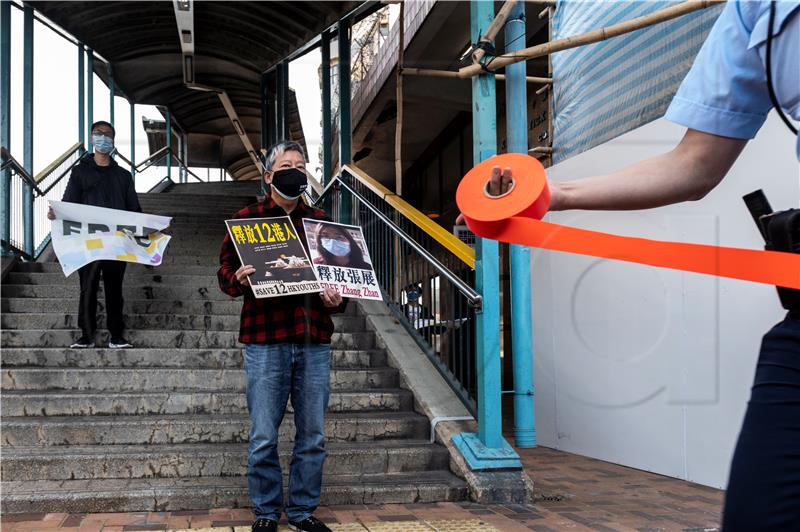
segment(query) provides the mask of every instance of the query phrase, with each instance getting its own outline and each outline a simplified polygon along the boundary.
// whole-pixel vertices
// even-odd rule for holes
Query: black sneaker
[[[255,521],[252,526],[251,532],[277,532],[278,528],[278,524],[276,520],[261,518]]]
[[[79,339],[70,345],[70,348],[75,349],[79,349],[94,348],[96,343],[85,336],[81,336]]]
[[[121,336],[117,338],[112,338],[109,343],[109,348],[114,349],[132,348],[134,346]]]
[[[326,525],[314,517],[310,516],[302,521],[298,522],[289,521],[289,526],[290,530],[306,532],[333,532]]]

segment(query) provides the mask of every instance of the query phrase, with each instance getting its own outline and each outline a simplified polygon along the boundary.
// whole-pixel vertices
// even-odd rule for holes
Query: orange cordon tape
[[[550,194],[543,166],[535,159],[523,154],[504,154],[487,159],[476,166],[465,175],[457,190],[456,201],[471,230],[479,236],[504,242],[693,272],[752,281],[791,288],[800,289],[800,254],[661,241],[615,235],[594,231],[568,227],[541,221],[550,204]],[[514,183],[510,191],[505,195],[493,197],[485,193],[492,166],[512,167]]]

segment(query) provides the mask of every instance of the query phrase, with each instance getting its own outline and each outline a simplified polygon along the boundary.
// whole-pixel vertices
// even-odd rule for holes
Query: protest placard
[[[256,271],[249,276],[250,285],[256,298],[265,298],[314,292],[318,292],[322,290],[310,261],[291,219],[288,217],[248,218],[225,220],[228,230],[242,264],[252,265]]]
[[[310,255],[320,283],[323,288],[332,288],[338,291],[343,297],[378,300],[383,300],[361,227],[311,219],[303,219],[304,226]]]
[[[155,266],[160,265],[170,237],[158,231],[170,226],[171,218],[155,215],[59,201],[50,201],[55,217],[51,225],[51,237],[54,250],[66,276],[95,260],[112,260],[139,263]]]

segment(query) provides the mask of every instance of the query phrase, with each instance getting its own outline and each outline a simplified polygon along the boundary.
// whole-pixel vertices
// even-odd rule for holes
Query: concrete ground
[[[711,531],[719,529],[723,491],[546,448],[519,450],[526,470],[535,482],[535,502],[531,505],[482,505],[471,503],[454,503],[323,507],[315,514],[336,531],[348,532],[485,531],[648,531]],[[13,514],[0,516],[2,532],[26,532],[50,530],[73,531],[202,530],[247,532],[253,519],[248,509],[211,509],[198,511],[91,514]]]

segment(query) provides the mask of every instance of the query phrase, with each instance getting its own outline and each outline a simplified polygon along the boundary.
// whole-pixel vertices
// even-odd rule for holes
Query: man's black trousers
[[[106,303],[107,327],[113,339],[119,339],[122,335],[124,330],[123,315],[123,301],[122,286],[127,263],[123,262],[102,260],[92,262],[79,269],[80,287],[79,318],[78,323],[84,336],[93,341],[97,326],[97,296],[101,274],[103,279]]]

